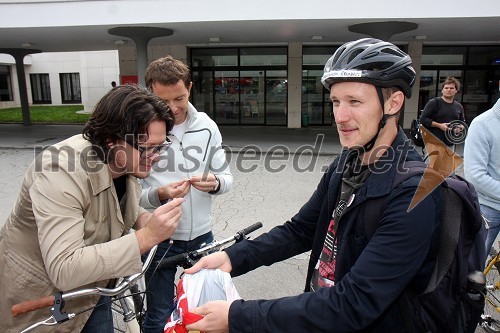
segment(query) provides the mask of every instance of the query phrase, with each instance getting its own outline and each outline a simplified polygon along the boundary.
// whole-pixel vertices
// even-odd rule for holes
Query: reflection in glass
[[[255,70],[257,71],[240,71],[240,90],[241,112],[241,124],[264,124],[265,119],[264,106],[265,108],[264,99],[264,71]]]
[[[214,81],[215,99],[215,108],[217,123],[220,124],[239,124],[239,88],[240,90],[239,81],[239,71],[215,71]]]
[[[213,82],[212,71],[201,71],[193,70],[193,82],[192,91],[191,95],[194,96],[192,100],[195,107],[199,112],[205,112],[210,118],[214,119],[213,109]]]
[[[266,73],[265,90],[266,88],[266,124],[271,125],[286,125],[287,109],[287,70],[268,70]]]
[[[331,102],[329,97],[329,93],[323,86],[321,82],[321,78],[323,74],[323,70],[303,70],[302,83],[302,114],[309,114],[309,124],[314,125],[330,125],[332,122],[331,114],[332,110]]]

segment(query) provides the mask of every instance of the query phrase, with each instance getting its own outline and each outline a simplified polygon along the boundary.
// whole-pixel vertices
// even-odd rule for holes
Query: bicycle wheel
[[[487,332],[500,332],[500,276],[499,272],[500,266],[500,258],[497,254],[488,264],[487,268],[493,263],[490,268],[486,275],[486,288],[487,292],[486,297],[486,302],[484,310],[484,314],[483,319],[481,323],[481,327]]]

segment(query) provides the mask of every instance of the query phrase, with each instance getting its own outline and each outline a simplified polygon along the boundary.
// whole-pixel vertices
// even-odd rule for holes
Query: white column
[[[423,43],[422,40],[410,40],[408,47],[408,53],[412,60],[412,66],[416,72],[415,82],[412,89],[412,97],[406,101],[405,106],[403,128],[409,129],[412,119],[416,118],[418,113],[419,91],[420,87],[421,67],[421,63]]]

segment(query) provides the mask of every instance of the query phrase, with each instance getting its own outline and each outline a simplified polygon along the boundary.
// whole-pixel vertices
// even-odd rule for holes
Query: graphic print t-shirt
[[[312,292],[321,288],[334,286],[335,282],[335,271],[338,241],[336,237],[337,223],[345,212],[345,209],[351,205],[354,200],[356,190],[363,185],[370,173],[369,166],[360,165],[358,160],[347,164],[343,174],[340,196],[337,205],[332,214],[332,218],[329,224],[323,247],[322,252],[314,270],[310,285]]]

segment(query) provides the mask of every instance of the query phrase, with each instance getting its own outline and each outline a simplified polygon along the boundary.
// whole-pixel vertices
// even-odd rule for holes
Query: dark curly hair
[[[140,85],[127,84],[118,86],[109,91],[96,105],[92,114],[85,126],[82,133],[84,138],[91,142],[97,155],[106,163],[109,150],[108,143],[127,139],[132,134],[135,140],[139,141],[139,136],[143,139],[148,136],[147,130],[151,122],[156,120],[165,121],[167,130],[167,134],[172,128],[174,123],[174,116],[169,107],[159,98]]]

